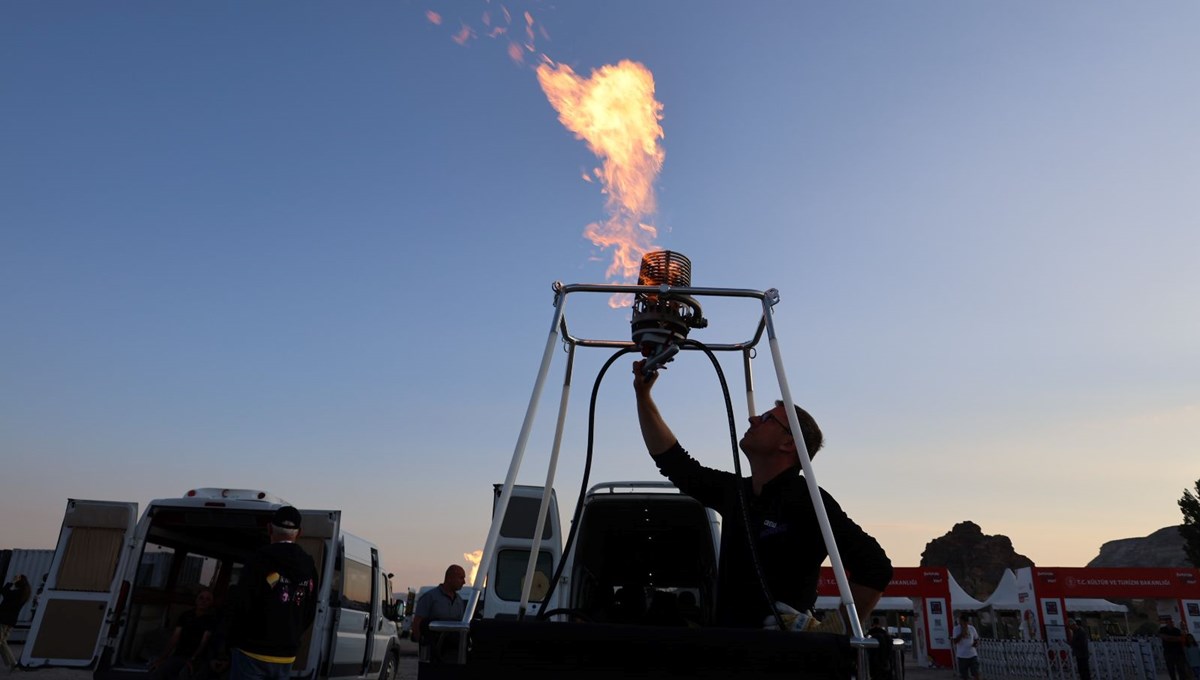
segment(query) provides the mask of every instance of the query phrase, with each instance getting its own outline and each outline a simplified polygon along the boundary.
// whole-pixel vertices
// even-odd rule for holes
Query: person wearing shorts
[[[955,627],[952,634],[952,639],[955,649],[956,661],[959,677],[963,680],[970,678],[976,680],[980,678],[978,651],[979,634],[974,626],[970,624],[970,616],[966,612],[959,615],[959,622]]]

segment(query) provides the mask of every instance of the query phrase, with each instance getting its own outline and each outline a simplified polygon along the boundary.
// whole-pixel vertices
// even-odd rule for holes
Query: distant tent
[[[1010,569],[1006,569],[993,594],[984,602],[985,606],[994,610],[1017,610],[1022,609],[1018,596],[1018,591],[1015,573]],[[1068,612],[1110,612],[1127,613],[1127,607],[1107,600],[1096,598],[1065,598],[1065,605]]]
[[[1065,598],[1065,605],[1068,612],[1114,612],[1127,613],[1128,610],[1126,606],[1111,602],[1103,599],[1093,598]]]
[[[875,607],[873,611],[915,611],[914,605],[912,599],[908,597],[892,596],[883,596]],[[840,606],[840,598],[836,596],[818,596],[814,609],[818,610],[832,610]]]
[[[954,610],[978,610],[984,608],[985,604],[967,593],[957,582],[949,571],[946,571],[949,582],[949,587],[951,598],[951,608]]]
[[[1021,609],[1018,594],[1017,580],[1014,571],[1006,568],[996,588],[984,603],[986,607],[996,610],[1016,610]]]

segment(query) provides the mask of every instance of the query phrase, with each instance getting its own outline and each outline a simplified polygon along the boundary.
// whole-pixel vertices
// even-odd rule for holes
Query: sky
[[[1142,536],[1182,521],[1176,502],[1200,477],[1200,134],[1200,4],[1192,2],[637,2],[119,2],[10,0],[0,4],[0,502],[0,548],[53,548],[68,498],[147,502],[201,487],[264,489],[298,506],[342,510],[343,528],[378,544],[399,589],[430,584],[485,543],[493,488],[509,470],[552,323],[554,283],[631,283],[609,271],[615,252],[585,237],[585,228],[612,218],[612,188],[598,180],[599,155],[562,122],[538,80],[537,65],[568,66],[580,78],[627,60],[651,72],[661,131],[652,210],[634,217],[655,228],[651,245],[690,257],[693,286],[780,291],[773,313],[788,387],[827,435],[813,473],[900,566],[916,566],[927,543],[968,519],[1042,566],[1084,566],[1108,540]],[[613,350],[582,348],[577,356],[556,485],[561,514],[569,518],[583,480],[590,395],[596,390],[593,482],[659,478],[638,434],[628,363],[598,375]],[[685,351],[664,370],[654,394],[681,443],[707,466],[733,469],[721,384],[703,354]],[[544,482],[566,355],[556,351],[517,481]],[[583,337],[628,338],[630,312],[596,296],[571,296],[564,314]],[[749,339],[760,309],[715,303],[691,338],[713,344]],[[740,433],[747,414],[739,359],[722,356]],[[770,360],[753,366],[759,406],[781,396]]]

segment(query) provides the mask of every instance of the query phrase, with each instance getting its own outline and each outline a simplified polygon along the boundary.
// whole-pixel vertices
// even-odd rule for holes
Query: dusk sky
[[[0,4],[0,511],[0,548],[53,548],[68,498],[146,502],[203,486],[263,489],[305,508],[342,509],[344,528],[379,544],[399,589],[440,582],[445,566],[484,546],[494,484],[504,481],[553,317],[552,283],[631,283],[608,272],[614,252],[584,234],[614,216],[598,153],[564,124],[538,80],[537,65],[569,66],[580,79],[625,61],[649,71],[660,112],[653,210],[634,217],[657,230],[650,244],[689,256],[696,286],[779,290],[774,316],[791,393],[823,425],[827,445],[814,462],[817,479],[901,566],[917,566],[926,543],[969,519],[1042,566],[1084,566],[1107,540],[1142,536],[1182,521],[1176,502],[1200,475],[1200,2],[639,2],[121,2],[10,0]],[[655,388],[659,406],[686,448],[707,465],[733,469],[721,389],[707,358],[691,351],[673,361]],[[599,386],[593,481],[660,479],[639,437],[626,359]],[[582,479],[591,388],[610,350],[580,350],[556,485],[562,516],[569,519]],[[519,481],[543,482],[564,364],[558,352]],[[598,336],[628,337],[629,309],[572,297],[567,321]],[[747,339],[754,317],[716,304],[702,343]],[[780,395],[769,360],[754,365],[760,411]],[[726,357],[740,434],[747,414],[737,358]]]

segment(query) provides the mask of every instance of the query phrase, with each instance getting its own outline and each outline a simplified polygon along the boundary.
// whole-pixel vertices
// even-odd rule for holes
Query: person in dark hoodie
[[[231,604],[228,639],[230,680],[288,680],[303,635],[314,620],[316,608],[317,571],[313,560],[295,541],[300,534],[301,514],[293,506],[283,506],[275,512],[268,527],[270,543],[257,551],[248,562],[239,583],[237,600]]]
[[[21,667],[7,644],[7,638],[17,622],[21,610],[31,595],[31,587],[25,575],[17,575],[13,582],[5,583],[0,591],[0,638],[0,655],[12,671]]]

